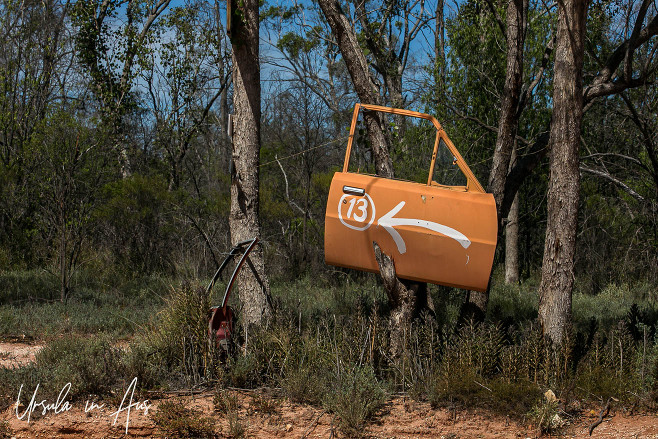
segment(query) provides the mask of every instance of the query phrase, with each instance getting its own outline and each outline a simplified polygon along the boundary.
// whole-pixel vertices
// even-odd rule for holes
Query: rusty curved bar
[[[438,150],[439,141],[443,140],[446,145],[455,158],[458,166],[467,178],[467,191],[472,191],[484,193],[485,191],[457,149],[447,135],[447,134],[437,119],[430,115],[409,110],[399,109],[375,105],[356,103],[351,126],[343,169],[343,172],[348,172],[348,167],[358,115],[361,109],[413,117],[429,120],[434,125],[437,130],[437,134],[434,146],[427,185],[429,186],[431,182]]]
[[[226,289],[224,298],[220,307],[225,309],[226,308],[230,292],[237,276],[248,255],[252,250],[258,241],[258,237],[240,242],[233,247],[218,269],[215,273],[211,281],[206,289],[206,294],[209,294],[217,280],[220,276],[222,272],[228,264],[235,256],[239,254],[241,249],[247,244],[247,247],[235,268],[230,279]]]
[[[231,289],[236,279],[237,275],[241,269],[249,254],[253,249],[258,242],[258,238],[254,236],[253,240],[245,241],[237,245],[249,243],[240,260],[236,266],[230,279],[226,289],[224,298],[222,302],[222,308],[226,309]]]

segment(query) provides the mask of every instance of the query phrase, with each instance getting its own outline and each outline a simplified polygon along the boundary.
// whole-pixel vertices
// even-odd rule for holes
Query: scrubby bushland
[[[77,336],[68,336],[51,342],[37,354],[35,363],[18,369],[0,369],[0,408],[4,408],[15,402],[22,384],[21,399],[22,404],[27,404],[38,384],[38,398],[54,401],[67,383],[71,383],[66,400],[73,401],[93,396],[108,397],[125,384],[125,371],[122,364],[122,353],[120,349],[113,346],[111,341],[106,337],[85,339]]]
[[[4,272],[0,271],[0,337],[43,340],[57,337],[66,334],[86,335],[91,334],[106,334],[114,338],[130,337],[149,321],[151,315],[156,313],[162,306],[162,298],[170,281],[160,276],[121,277],[114,271],[90,265],[86,269],[76,272],[71,281],[71,289],[66,303],[54,302],[50,300],[58,294],[57,280],[52,274],[42,270]]]
[[[68,381],[74,382],[71,397],[80,398],[92,394],[111,399],[113,391],[137,376],[140,388],[162,389],[201,386],[216,388],[215,409],[231,420],[233,434],[239,436],[244,427],[237,415],[237,403],[224,388],[281,388],[281,394],[295,402],[312,404],[334,413],[344,434],[356,434],[375,415],[391,391],[405,391],[415,398],[429,401],[435,407],[479,407],[514,417],[534,420],[539,427],[547,409],[542,393],[551,388],[560,400],[559,410],[573,410],[581,400],[597,402],[613,395],[625,405],[652,408],[658,407],[658,342],[655,301],[634,299],[652,293],[639,287],[611,286],[601,296],[576,296],[574,302],[574,324],[564,345],[555,349],[546,345],[536,320],[536,285],[531,282],[512,287],[493,284],[490,313],[483,324],[458,320],[458,311],[464,298],[460,291],[431,287],[437,309],[436,316],[426,315],[414,322],[405,342],[406,349],[398,359],[390,358],[387,344],[389,332],[385,300],[374,282],[354,282],[337,287],[319,280],[302,279],[273,285],[275,313],[265,326],[247,329],[237,323],[235,355],[223,356],[207,339],[208,311],[211,301],[201,286],[188,283],[171,290],[161,311],[145,324],[126,350],[117,349],[109,338],[86,339],[74,336],[56,340],[40,353],[35,364],[15,370],[0,369],[0,392],[4,408],[14,401],[21,382],[31,389],[40,381],[50,385],[42,390],[52,396]]]

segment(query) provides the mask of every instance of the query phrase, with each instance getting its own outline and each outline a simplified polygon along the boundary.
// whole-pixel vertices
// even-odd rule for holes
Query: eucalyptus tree
[[[165,12],[172,0],[82,0],[75,3],[72,12],[73,22],[76,28],[76,52],[80,63],[90,77],[92,88],[100,109],[102,119],[111,134],[111,139],[117,149],[117,159],[123,176],[127,177],[132,173],[131,158],[132,152],[126,134],[126,118],[135,110],[137,101],[134,91],[135,80],[137,76],[138,59],[146,55],[148,43],[153,37],[153,27]]]
[[[557,346],[561,345],[570,323],[571,311],[571,296],[574,279],[574,263],[580,189],[579,170],[579,151],[583,110],[583,61],[585,49],[586,24],[589,0],[566,0],[558,5],[558,21],[556,39],[556,59],[553,89],[553,112],[550,135],[550,175],[548,193],[548,214],[541,283],[539,290],[539,318],[545,337]]]
[[[380,105],[384,104],[380,82],[371,70],[371,66],[367,59],[363,49],[360,44],[354,22],[349,19],[338,0],[319,0],[320,7],[331,29],[351,78],[355,91],[360,101],[364,103]],[[378,174],[385,177],[393,177],[393,168],[389,152],[390,142],[382,119],[376,113],[366,112],[364,118],[371,144]]]
[[[504,186],[504,178],[507,173],[509,166],[516,154],[516,135],[518,128],[518,124],[523,77],[525,42],[529,1],[525,0],[508,0],[506,8],[506,17],[505,24],[497,15],[497,8],[490,0],[488,4],[496,17],[506,42],[506,69],[505,82],[500,102],[500,110],[498,122],[498,129],[487,190],[493,194],[498,207],[503,196]],[[517,194],[511,207],[508,221],[505,227],[505,282],[514,283],[519,281],[518,264],[518,217],[519,211]],[[502,234],[503,223],[499,220],[499,234]],[[482,307],[487,308],[483,302]]]
[[[388,104],[399,107],[405,106],[402,84],[403,77],[410,55],[412,42],[432,17],[426,13],[424,0],[387,1],[383,2],[326,0],[318,0],[319,5],[326,20],[329,25],[351,78],[356,93],[362,103],[381,105]],[[404,283],[397,279],[392,259],[380,252],[378,244],[374,243],[375,254],[391,305],[391,351],[394,356],[402,355],[404,347],[404,333],[421,310],[432,307],[427,295],[427,285],[410,282]],[[383,177],[394,178],[394,171],[391,157],[392,141],[385,119],[378,113],[365,111],[363,115],[377,174]],[[397,125],[403,130],[403,121],[398,120]]]
[[[592,58],[593,62],[587,64],[584,76],[582,107],[584,111],[589,110],[599,99],[618,94],[645,85],[656,71],[658,60],[654,48],[658,31],[658,13],[650,0],[629,0],[626,10],[630,11],[626,25],[612,35],[613,39],[605,44],[586,44],[587,56]],[[531,142],[526,152],[509,171],[506,178],[504,195],[500,206],[501,216],[505,218],[520,186],[549,152],[549,136],[545,134],[537,137]],[[613,11],[606,11],[612,15],[612,24],[620,17]],[[648,48],[640,52],[639,48]],[[550,130],[543,130],[546,134]]]
[[[213,112],[218,113],[219,99],[225,94],[230,82],[230,69],[218,70],[217,66],[226,66],[230,55],[226,43],[225,34],[212,5],[201,1],[173,7],[154,29],[158,36],[150,45],[147,56],[140,57],[139,64],[140,89],[146,97],[147,106],[155,121],[154,147],[164,155],[168,168],[169,191],[179,188],[185,163],[191,148],[198,144],[197,138],[213,122],[209,119]],[[195,174],[191,173],[188,178],[195,179]]]
[[[60,299],[63,303],[68,297],[74,273],[82,261],[93,227],[92,217],[98,201],[101,187],[108,181],[113,171],[112,167],[108,166],[107,155],[101,133],[90,126],[88,117],[70,108],[64,107],[54,111],[38,124],[29,144],[24,153],[25,159],[36,165],[29,176],[30,196],[39,203],[40,208],[35,215],[40,236],[48,246],[45,253],[53,259],[55,270],[48,270],[59,279]]]
[[[38,126],[50,113],[70,97],[80,96],[84,91],[76,90],[71,77],[74,71],[72,64],[70,32],[67,23],[70,6],[69,2],[57,0],[47,0],[42,2],[25,1],[27,2],[5,1],[0,2],[0,111],[0,247],[8,248],[12,261],[22,260],[28,263],[42,251],[34,232],[38,226],[35,216],[40,207],[37,201],[29,195],[29,178],[36,165],[25,158],[25,153]]]
[[[230,9],[233,76],[233,100],[234,110],[232,158],[234,163],[231,178],[231,200],[229,222],[232,244],[236,244],[242,241],[261,237],[259,186],[259,158],[261,142],[261,86],[259,48],[259,0],[243,0],[236,9]],[[250,254],[249,269],[242,270],[238,279],[243,318],[247,326],[251,324],[260,325],[271,313],[271,304],[269,298],[269,282],[265,271],[262,244]]]
[[[658,62],[655,58],[655,37],[658,33],[658,12],[652,2],[644,0],[638,3],[630,2],[626,17],[626,23],[611,53],[603,46],[603,52],[609,54],[592,81],[588,85],[583,84],[583,72],[587,15],[590,2],[581,0],[572,0],[559,5],[558,29],[556,39],[556,60],[553,99],[554,103],[550,134],[550,175],[548,197],[548,217],[540,291],[539,317],[546,337],[554,343],[561,344],[571,319],[571,301],[574,277],[574,263],[578,217],[578,199],[580,194],[579,153],[583,112],[595,105],[595,98],[613,95],[645,84],[657,68]],[[648,56],[642,60],[640,49],[646,44],[654,47],[648,51]],[[592,55],[598,55],[592,50]]]
[[[277,70],[276,81],[289,83],[291,88],[299,89],[300,86],[314,93],[333,114],[334,126],[334,133],[337,137],[349,122],[349,118],[345,117],[353,107],[355,95],[345,63],[328,25],[317,5],[305,5],[297,4],[290,8],[272,7],[264,13],[264,20],[271,44],[276,48],[276,53],[262,60]]]

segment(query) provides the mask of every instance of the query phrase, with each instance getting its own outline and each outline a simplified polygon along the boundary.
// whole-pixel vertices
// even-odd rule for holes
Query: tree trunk
[[[375,82],[370,72],[368,63],[358,42],[355,31],[336,0],[318,0],[319,4],[336,40],[360,101],[367,104],[382,105],[382,100]],[[364,111],[364,119],[373,150],[378,175],[389,178],[393,177],[393,168],[389,154],[388,141],[382,118],[376,113]]]
[[[399,64],[395,69],[396,73],[388,74],[384,75],[384,83],[390,102],[390,106],[394,108],[404,108],[404,99],[402,87],[402,76],[399,71],[403,70]],[[394,120],[398,131],[398,135],[403,138],[405,134],[408,117],[400,115],[394,115],[393,120]],[[403,152],[407,151],[407,145],[403,145]]]
[[[382,252],[378,244],[373,242],[375,256],[389,301],[392,307],[389,323],[391,336],[389,349],[392,357],[399,358],[406,349],[411,324],[424,308],[435,311],[425,283],[418,283],[407,281],[402,281],[396,277],[395,264],[392,258]]]
[[[233,138],[233,156],[234,166],[231,185],[231,203],[229,221],[232,245],[242,241],[260,236],[259,205],[259,176],[260,120],[261,115],[260,102],[259,35],[259,0],[241,0],[238,14],[234,13],[232,18],[233,26],[231,37],[233,52],[233,60],[234,108],[235,114]],[[249,255],[250,263],[239,273],[238,282],[243,321],[247,324],[261,324],[262,320],[271,314],[271,306],[269,300],[269,284],[265,273],[262,247],[260,245]]]
[[[60,271],[60,301],[65,304],[67,297],[68,293],[68,289],[66,259],[66,225],[63,221],[62,223],[60,241],[59,255]]]
[[[515,196],[507,218],[507,222],[505,226],[505,284],[515,284],[519,282],[519,260],[518,255],[519,241],[518,237],[519,225],[519,198],[518,193]],[[517,154],[517,146],[515,142],[512,152],[510,164],[510,168],[515,165]]]
[[[579,194],[579,148],[583,107],[582,72],[588,0],[566,0],[558,3],[558,14],[556,59],[554,71],[553,110],[550,137],[550,176],[547,201],[548,213],[541,281],[539,291],[539,317],[545,338],[555,346],[561,344],[571,320],[572,291],[574,280],[574,261]]]
[[[523,55],[528,4],[528,0],[509,0],[507,7],[506,38],[507,42],[507,57],[506,76],[499,117],[498,130],[491,171],[487,190],[494,195],[498,216],[499,236],[502,232],[500,208],[504,193],[506,179],[517,132],[518,122],[518,108],[522,85],[523,63]],[[489,291],[481,292],[471,292],[468,299],[472,305],[480,309],[482,315],[486,315]]]
[[[435,13],[436,17],[435,32],[435,67],[436,71],[435,73],[437,81],[442,87],[445,83],[445,36],[444,13],[444,0],[437,0],[437,4]],[[442,106],[446,104],[444,102],[437,103]]]
[[[518,253],[519,243],[518,239],[519,221],[519,209],[518,192],[512,204],[508,217],[508,221],[505,227],[505,283],[510,284],[515,284],[519,282],[519,260]]]
[[[501,102],[501,108],[499,116],[498,130],[496,142],[488,185],[488,191],[492,193],[496,202],[499,219],[499,232],[502,234],[500,208],[504,194],[505,184],[517,133],[518,121],[518,108],[521,92],[523,68],[523,56],[528,0],[509,0],[507,8],[507,58],[506,77]]]
[[[435,30],[434,29],[435,45],[434,49],[435,53],[434,67],[435,89],[435,105],[437,109],[445,108],[446,104],[445,87],[446,89],[445,64],[445,35],[444,12],[444,0],[437,0],[437,4],[435,13],[436,17]]]
[[[317,0],[332,30],[360,101],[364,103],[382,105],[382,99],[364,54],[358,42],[355,31],[336,0]],[[408,289],[396,276],[393,261],[388,257],[389,264],[383,264],[378,260],[382,277],[392,307],[391,316],[391,351],[393,355],[399,355],[404,338],[410,327],[412,321],[419,313],[419,309],[431,307],[426,284],[409,284]],[[394,178],[392,162],[389,153],[390,142],[385,127],[383,118],[377,113],[364,110],[364,120],[372,146],[378,175],[388,178]],[[400,99],[402,99],[400,74],[399,91]],[[375,255],[378,251],[378,247],[375,243]]]
[[[512,206],[507,217],[508,221],[505,227],[505,284],[514,284],[519,283],[519,194],[517,193],[512,204]]]

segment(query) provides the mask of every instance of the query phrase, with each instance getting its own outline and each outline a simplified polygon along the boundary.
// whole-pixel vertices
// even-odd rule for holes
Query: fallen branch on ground
[[[609,397],[606,404],[599,414],[599,417],[597,421],[590,425],[589,430],[589,435],[591,436],[594,429],[603,422],[603,418],[607,416],[608,416],[610,409],[610,405],[611,401],[619,402],[617,401],[619,400],[613,397]]]

